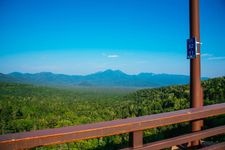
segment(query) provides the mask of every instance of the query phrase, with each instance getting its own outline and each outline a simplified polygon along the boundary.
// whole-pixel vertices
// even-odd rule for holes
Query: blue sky
[[[56,73],[73,74],[87,74],[107,69],[119,69],[129,74],[136,74],[140,72],[166,73],[175,74],[184,74],[189,75],[189,60],[186,59],[186,40],[189,36],[189,23],[188,0],[19,0],[0,0],[0,72],[7,73],[16,71],[33,73],[37,72],[48,71]],[[225,75],[225,0],[201,0],[200,15],[201,41],[203,44],[201,48],[202,58],[202,76],[213,77]]]

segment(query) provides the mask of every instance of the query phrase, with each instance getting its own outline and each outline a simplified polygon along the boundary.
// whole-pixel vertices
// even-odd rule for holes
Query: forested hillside
[[[154,89],[145,89],[134,92],[127,89],[91,89],[87,88],[79,89],[78,88],[66,89],[42,87],[32,85],[9,83],[2,83],[0,85],[0,134],[19,132],[59,127],[111,120],[122,118],[133,117],[183,109],[189,107],[189,88],[187,85],[166,87]],[[82,141],[77,143],[72,143],[45,147],[36,149],[116,149],[127,145],[128,135],[125,134],[120,136],[115,136],[91,140]],[[225,102],[225,77],[221,77],[202,82],[204,93],[205,105]],[[170,137],[184,133],[189,132],[188,122],[176,125],[153,129],[145,131],[145,135],[144,142],[152,141],[165,138]],[[205,122],[206,128],[221,124],[225,124],[225,116],[223,115],[216,118],[210,118]],[[211,138],[214,140],[225,140],[224,137]],[[178,129],[182,127],[182,131]]]

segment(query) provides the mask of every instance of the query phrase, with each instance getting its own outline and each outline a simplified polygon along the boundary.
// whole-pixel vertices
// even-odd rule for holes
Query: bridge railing
[[[40,146],[44,146],[56,144],[60,144],[70,142],[74,142],[87,139],[91,139],[127,133],[131,133],[131,147],[125,149],[160,149],[167,148],[172,146],[190,142],[194,140],[197,140],[221,134],[225,134],[225,125],[223,126],[213,128],[192,133],[187,134],[180,136],[147,144],[143,144],[143,130],[164,126],[179,123],[196,120],[218,115],[225,114],[225,103],[221,103],[223,104],[218,104],[206,106],[198,108],[193,108],[163,113],[133,118],[129,118],[125,119],[102,122],[83,125],[73,126],[60,128],[41,130],[19,133],[8,134],[0,136],[0,150],[9,150],[26,149],[35,147]],[[224,142],[220,145],[216,146],[225,149]]]

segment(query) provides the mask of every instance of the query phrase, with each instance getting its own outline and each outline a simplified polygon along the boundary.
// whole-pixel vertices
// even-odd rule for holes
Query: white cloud
[[[208,53],[204,53],[200,55],[208,60],[225,60],[225,56],[221,56],[217,57],[219,56],[215,56],[212,54]]]
[[[212,57],[213,55],[208,53],[204,53],[200,55],[203,57]]]
[[[120,56],[115,54],[111,54],[106,56],[109,58],[118,58]]]
[[[225,60],[225,59],[224,55],[223,57],[209,57],[208,60]]]

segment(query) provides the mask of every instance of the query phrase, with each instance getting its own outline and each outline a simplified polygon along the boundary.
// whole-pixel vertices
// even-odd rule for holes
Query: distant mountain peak
[[[120,70],[116,70],[108,69],[102,72],[105,73],[115,73],[126,74]]]
[[[127,74],[119,70],[117,70],[107,69],[107,70],[94,73],[95,74],[90,74],[93,75],[104,75],[102,76],[106,75],[104,76],[109,75],[127,75]]]
[[[38,74],[55,74],[51,72],[41,72],[39,73],[35,73]]]

